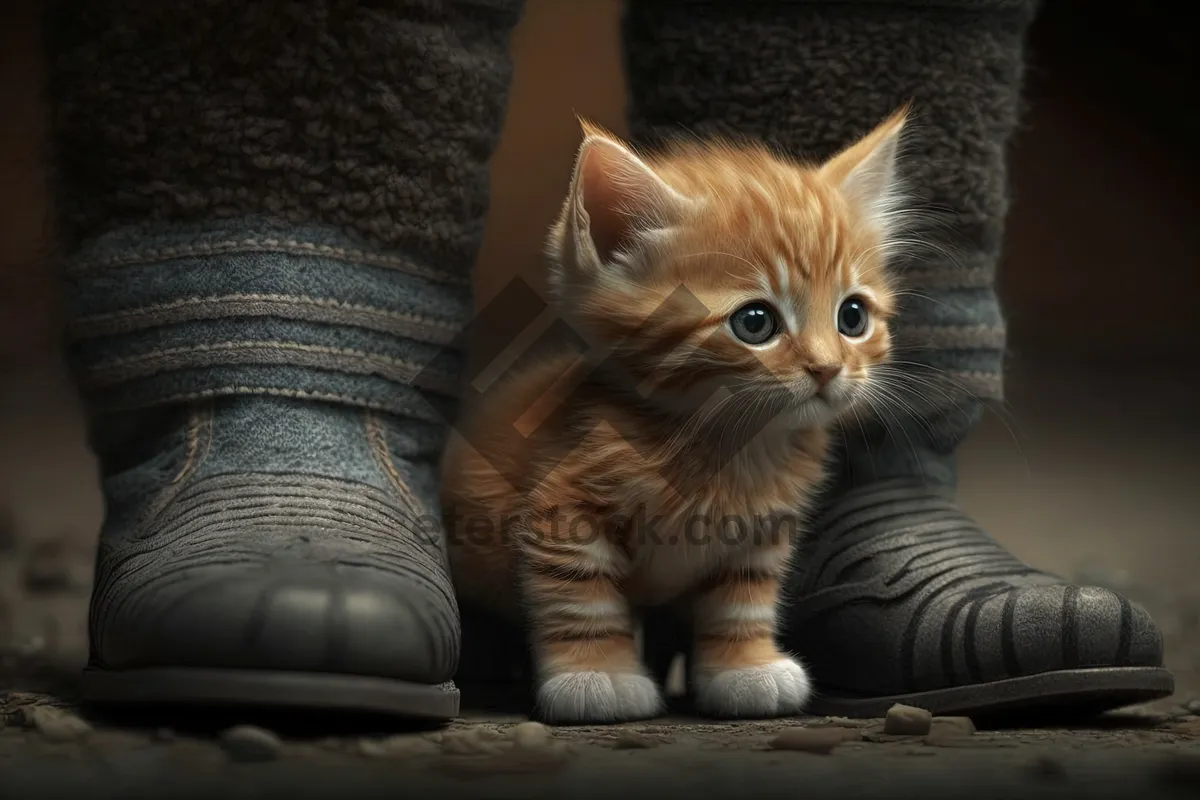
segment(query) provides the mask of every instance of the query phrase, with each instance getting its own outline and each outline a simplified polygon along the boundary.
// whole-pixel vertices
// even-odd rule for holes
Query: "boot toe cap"
[[[222,477],[199,482],[148,528],[153,535],[123,538],[103,552],[92,602],[91,626],[94,663],[101,668],[120,670],[169,667],[297,671],[366,676],[432,684],[450,681],[459,661],[460,626],[457,606],[438,542],[431,541],[385,496],[369,487],[331,479],[295,478],[302,486],[257,485],[253,476]],[[217,494],[228,495],[227,502],[214,503]]]
[[[112,619],[108,628],[114,634],[126,629],[135,635],[106,636],[106,662],[113,668],[160,666],[298,671],[363,675],[429,683],[450,680],[454,670],[455,621],[445,610],[446,599],[426,581],[415,577],[405,580],[368,568],[351,568],[285,562],[237,575],[194,576],[163,590],[163,603],[148,595],[137,603],[145,610],[123,620]]]

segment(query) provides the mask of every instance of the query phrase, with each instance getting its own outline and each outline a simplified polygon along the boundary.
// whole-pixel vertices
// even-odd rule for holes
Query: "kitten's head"
[[[728,408],[787,411],[801,424],[823,424],[867,396],[873,369],[887,359],[891,348],[888,323],[895,306],[885,262],[896,236],[900,194],[895,165],[906,114],[902,109],[856,143],[821,165],[788,162],[762,147],[717,141],[679,144],[659,156],[641,156],[613,135],[586,123],[568,198],[550,236],[551,286],[564,316],[594,345],[611,348],[623,372],[664,402],[693,403],[724,387],[740,400]]]

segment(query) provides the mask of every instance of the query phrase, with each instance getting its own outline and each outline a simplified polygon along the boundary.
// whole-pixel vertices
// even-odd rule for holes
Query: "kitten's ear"
[[[886,213],[897,198],[900,187],[896,169],[901,138],[909,113],[909,106],[905,105],[864,137],[829,160],[821,169],[822,175],[839,187],[849,201],[857,205],[868,214],[879,215]]]
[[[583,121],[584,139],[579,149],[562,220],[567,247],[575,248],[575,256],[607,265],[615,254],[633,244],[639,234],[672,225],[689,201],[658,176],[653,169],[617,138]]]

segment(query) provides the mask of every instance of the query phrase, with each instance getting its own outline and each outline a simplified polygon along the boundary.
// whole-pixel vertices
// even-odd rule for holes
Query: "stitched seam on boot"
[[[361,327],[391,334],[399,334],[433,344],[450,344],[462,327],[454,321],[423,315],[400,312],[344,301],[291,295],[246,293],[192,298],[138,308],[81,317],[70,324],[68,330],[71,339],[77,341],[89,338],[120,334],[157,326],[214,318],[271,316]]]
[[[317,256],[359,265],[393,269],[437,282],[455,285],[470,285],[470,277],[456,274],[449,270],[435,270],[423,267],[403,257],[384,255],[366,250],[305,242],[296,239],[249,238],[208,244],[135,250],[116,256],[82,259],[67,266],[65,270],[66,275],[73,277],[125,267],[176,259],[239,253],[279,252],[287,254]]]
[[[403,501],[409,504],[412,512],[428,518],[428,510],[407,485],[394,463],[382,424],[374,412],[367,410],[364,414],[365,423],[372,452],[377,463],[383,470],[393,488]]]
[[[315,401],[344,403],[387,413],[397,413],[408,415],[409,411],[402,409],[398,412],[395,407],[386,403],[359,396],[333,392],[320,392],[263,386],[243,385],[226,385],[209,389],[174,394],[155,398],[152,403],[136,403],[130,404],[112,403],[102,404],[105,411],[109,412],[135,410],[150,405],[172,404],[203,399],[210,399],[224,396],[247,395],[263,395]],[[430,417],[415,417],[432,421],[443,422],[437,415]]]
[[[187,450],[183,465],[173,478],[154,496],[141,516],[136,527],[139,538],[172,500],[187,484],[189,479],[207,456],[212,441],[212,408],[210,403],[194,406],[189,415],[187,437]]]
[[[455,377],[409,361],[351,348],[339,348],[282,341],[245,341],[162,349],[129,357],[109,360],[87,368],[87,385],[92,388],[102,388],[166,372],[184,369],[247,364],[301,366],[346,373],[376,375],[404,384],[417,386],[454,397],[460,388]]]

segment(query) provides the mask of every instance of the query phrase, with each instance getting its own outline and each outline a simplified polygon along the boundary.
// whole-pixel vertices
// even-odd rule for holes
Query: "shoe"
[[[90,703],[248,705],[391,713],[412,718],[447,720],[457,715],[459,694],[451,680],[458,664],[459,624],[440,522],[430,504],[440,439],[435,427],[347,406],[275,397],[236,397],[210,400],[112,419],[98,432],[107,515],[101,537],[90,614],[91,658],[82,683],[83,698]]]
[[[99,543],[90,617],[91,657],[81,690],[89,702],[131,704],[229,704],[373,712],[444,721],[458,713],[458,693],[451,682],[458,663],[460,628],[438,502],[437,471],[454,403],[461,345],[455,338],[471,306],[466,289],[440,276],[425,276],[394,256],[367,251],[336,233],[251,220],[192,227],[120,231],[97,239],[73,257],[70,269],[70,360],[82,393],[106,507]]]
[[[157,4],[98,8],[49,4],[44,25],[54,183],[55,235],[66,286],[72,363],[101,469],[106,507],[91,608],[92,660],[82,686],[87,700],[130,704],[227,703],[384,712],[443,720],[457,712],[458,613],[449,578],[436,489],[437,464],[461,378],[461,332],[475,313],[470,281],[489,203],[488,165],[500,133],[512,68],[508,38],[522,10],[517,0],[457,0],[431,4],[312,4],[301,14],[263,14],[253,3]],[[219,33],[239,55],[207,45]]]
[[[922,455],[925,477],[891,476],[838,490],[815,520],[811,537],[801,546],[790,582],[783,645],[806,663],[818,688],[809,710],[820,715],[879,718],[895,703],[917,706],[938,714],[984,715],[992,713],[1064,710],[1092,713],[1172,695],[1175,679],[1164,666],[1163,637],[1145,610],[1111,590],[1076,585],[1022,563],[984,532],[953,498],[953,458]]]

